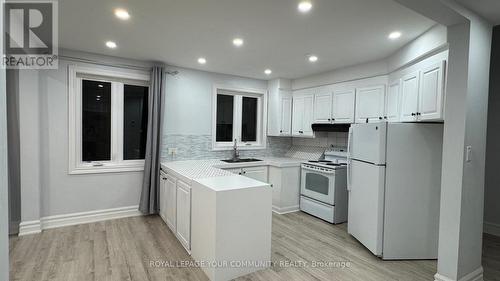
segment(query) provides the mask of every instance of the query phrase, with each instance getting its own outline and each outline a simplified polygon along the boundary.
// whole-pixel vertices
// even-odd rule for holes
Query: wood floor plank
[[[113,220],[47,230],[40,234],[9,238],[11,280],[28,281],[66,281],[70,280],[101,281],[164,281],[168,280],[207,281],[207,277],[200,268],[159,266],[152,266],[150,262],[174,262],[192,261],[190,257],[159,216],[146,216]],[[273,215],[272,236],[272,258],[274,262],[272,267],[235,279],[239,281],[296,280],[309,280],[356,281],[360,280],[381,281],[409,281],[432,280],[436,270],[436,261],[384,261],[374,256],[362,245],[347,233],[346,225],[333,225],[301,212],[282,215]],[[484,235],[483,260],[486,281],[500,281],[500,237]]]

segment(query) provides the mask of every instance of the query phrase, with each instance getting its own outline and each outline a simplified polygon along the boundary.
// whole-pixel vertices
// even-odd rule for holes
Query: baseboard
[[[470,273],[457,280],[447,277],[438,273],[436,273],[434,277],[435,279],[435,281],[483,281],[483,270],[482,266]]]
[[[484,222],[483,225],[483,232],[489,234],[497,236],[500,236],[500,224],[497,224],[488,222]]]
[[[286,207],[282,208],[280,208],[276,206],[273,205],[272,207],[272,211],[276,213],[281,215],[284,214],[300,211],[299,205]]]
[[[15,221],[15,222],[10,221],[9,224],[9,235],[15,235],[19,233],[19,229],[20,223],[19,221]]]
[[[19,236],[30,234],[39,233],[43,230],[67,226],[77,225],[102,221],[144,215],[138,210],[138,206],[131,206],[127,207],[124,207],[76,213],[43,217],[40,221],[21,222],[20,227]]]
[[[34,221],[29,221],[21,222],[19,225],[19,236],[23,236],[25,235],[41,233],[41,221],[39,220],[32,220]]]

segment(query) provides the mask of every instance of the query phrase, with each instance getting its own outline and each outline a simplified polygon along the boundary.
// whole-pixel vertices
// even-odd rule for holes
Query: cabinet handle
[[[280,133],[283,133],[282,129],[281,131],[280,129]]]
[[[412,116],[416,116],[416,114],[415,113],[411,113]]]
[[[239,175],[242,175],[241,171],[240,173],[239,171]]]
[[[244,171],[243,174],[246,174],[246,171]]]
[[[422,114],[419,112],[417,112],[416,115],[419,116]]]
[[[273,184],[270,184],[271,189],[273,186]]]
[[[384,118],[380,117],[379,116],[379,120],[382,120]]]
[[[335,118],[332,118],[332,121],[335,121]]]

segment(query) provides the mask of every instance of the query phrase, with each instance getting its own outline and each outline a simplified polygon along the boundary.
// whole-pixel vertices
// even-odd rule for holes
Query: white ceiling
[[[467,8],[475,12],[488,20],[492,23],[496,25],[500,24],[500,0],[456,0],[460,3]]]
[[[172,65],[255,78],[266,79],[275,77],[298,78],[342,67],[385,58],[435,24],[434,22],[410,10],[391,0],[314,0],[313,9],[307,14],[300,14],[297,10],[297,0],[130,0],[65,0],[59,2],[60,47],[133,59],[162,61]],[[113,14],[113,10],[118,7],[126,8],[131,13],[131,19],[127,21],[118,20]],[[404,35],[397,41],[389,41],[386,36],[393,30],[400,30]],[[245,43],[243,47],[235,48],[231,40],[236,36],[244,37]],[[108,50],[103,43],[108,40],[117,41],[118,49]],[[307,62],[307,54],[316,54],[320,60],[313,64]],[[206,57],[207,65],[199,65],[196,59],[201,56]],[[267,76],[262,72],[267,68],[274,70],[272,76]]]

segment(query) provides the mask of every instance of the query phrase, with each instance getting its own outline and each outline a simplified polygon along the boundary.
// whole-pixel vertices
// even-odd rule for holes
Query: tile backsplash
[[[347,133],[331,132],[316,132],[316,138],[267,137],[267,148],[259,150],[240,150],[240,157],[289,157],[312,160],[318,158],[323,152],[325,148],[332,145],[337,146],[347,146]],[[169,134],[163,136],[161,156],[162,161],[168,161],[198,159],[224,159],[231,158],[232,154],[232,150],[218,151],[212,151],[212,139],[211,135],[191,135]],[[168,154],[168,148],[176,148],[178,152],[174,155]]]
[[[188,160],[191,159],[226,159],[232,157],[232,150],[218,151],[212,151],[212,139],[211,135],[190,135],[170,134],[168,135],[164,135],[162,142],[163,142],[161,156],[162,161]],[[277,157],[284,156],[288,150],[290,150],[292,143],[291,138],[285,137],[267,137],[267,149],[251,150],[240,150],[240,157]],[[168,154],[168,148],[176,148],[178,152],[174,155]]]

